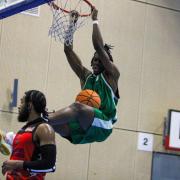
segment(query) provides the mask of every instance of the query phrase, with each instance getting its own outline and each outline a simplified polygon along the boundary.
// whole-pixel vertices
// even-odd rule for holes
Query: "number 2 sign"
[[[152,134],[144,133],[139,133],[138,136],[138,150],[148,151],[152,151],[153,149],[153,135]]]

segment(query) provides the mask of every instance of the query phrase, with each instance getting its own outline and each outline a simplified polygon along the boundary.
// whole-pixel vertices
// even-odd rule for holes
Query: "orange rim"
[[[64,9],[60,7],[56,4],[53,2],[50,3],[55,10],[59,10],[59,9],[66,13],[70,13],[71,11]],[[89,6],[90,6],[91,10],[92,9],[96,6],[94,6],[87,0],[82,0]],[[92,14],[90,13],[86,13],[88,14],[85,13],[83,14],[79,14],[79,16],[84,17],[90,16]]]

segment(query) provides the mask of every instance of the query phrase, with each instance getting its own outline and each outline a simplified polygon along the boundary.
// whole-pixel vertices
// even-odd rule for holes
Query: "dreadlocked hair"
[[[113,62],[113,59],[111,53],[111,48],[112,50],[114,46],[106,44],[105,43],[104,48],[109,57],[112,62]]]
[[[28,90],[30,91],[25,92],[25,103],[27,103],[31,102],[33,105],[36,112],[42,114],[42,116],[46,119],[48,116],[48,112],[46,110],[46,99],[45,95],[41,92],[37,90]]]

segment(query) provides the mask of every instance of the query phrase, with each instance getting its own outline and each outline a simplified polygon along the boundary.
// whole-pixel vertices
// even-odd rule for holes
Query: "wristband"
[[[98,20],[95,20],[91,23],[95,24],[98,24]]]

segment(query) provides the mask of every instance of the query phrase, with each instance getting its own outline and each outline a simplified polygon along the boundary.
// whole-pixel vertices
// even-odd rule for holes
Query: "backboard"
[[[5,18],[21,12],[26,10],[29,9],[42,5],[42,4],[50,2],[52,0],[0,0],[0,19],[4,19]]]

